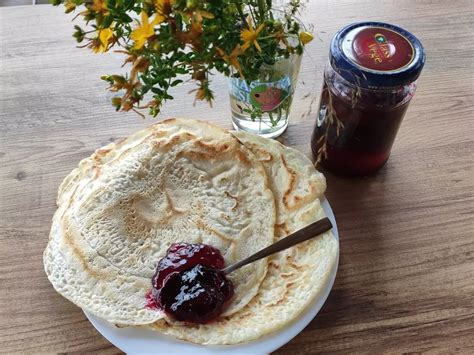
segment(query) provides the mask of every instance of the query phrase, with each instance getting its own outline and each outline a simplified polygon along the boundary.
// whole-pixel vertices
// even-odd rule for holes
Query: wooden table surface
[[[473,1],[373,1],[311,1],[305,14],[316,26],[317,35],[304,59],[298,91],[289,127],[281,141],[309,154],[309,140],[315,116],[303,117],[312,97],[318,97],[321,84],[321,71],[332,35],[345,24],[361,20],[380,20],[401,25],[417,35],[426,47],[427,63],[419,81],[419,87],[400,130],[388,163],[377,175],[362,179],[342,179],[328,174],[328,197],[336,216],[340,233],[341,256],[337,279],[326,305],[305,330],[276,353],[281,354],[313,354],[322,352],[365,353],[474,353],[474,227],[473,222],[474,80]],[[28,353],[120,353],[93,328],[80,309],[56,294],[43,272],[42,253],[46,245],[58,186],[65,175],[98,147],[153,123],[154,118],[143,120],[133,114],[116,113],[108,102],[110,96],[99,78],[101,74],[119,72],[122,58],[119,54],[94,55],[83,49],[77,49],[71,35],[73,25],[61,9],[46,5],[0,8],[0,352]],[[193,98],[186,94],[194,86],[180,87],[178,99],[168,103],[161,118],[176,116],[203,118],[231,128],[226,79],[216,75],[213,82],[218,96],[213,109],[202,103],[192,106]]]

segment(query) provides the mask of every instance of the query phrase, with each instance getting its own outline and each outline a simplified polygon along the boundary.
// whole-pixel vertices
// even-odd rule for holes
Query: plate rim
[[[327,285],[320,295],[308,305],[305,309],[294,321],[284,328],[270,333],[250,342],[232,345],[201,345],[179,340],[150,330],[137,328],[118,328],[104,320],[101,319],[84,310],[83,311],[89,321],[100,334],[112,344],[122,351],[128,354],[141,354],[150,353],[149,346],[142,347],[146,343],[156,343],[155,346],[160,346],[160,351],[169,354],[214,354],[221,353],[224,349],[225,352],[233,355],[238,354],[267,354],[276,350],[286,344],[304,330],[309,323],[315,318],[325,303],[333,287],[335,281],[339,263],[339,237],[337,225],[335,217],[331,207],[325,196],[321,200],[321,206],[333,225],[332,232],[338,243],[338,247],[336,260]],[[149,333],[153,335],[152,339],[142,336]],[[162,345],[167,345],[165,349]]]

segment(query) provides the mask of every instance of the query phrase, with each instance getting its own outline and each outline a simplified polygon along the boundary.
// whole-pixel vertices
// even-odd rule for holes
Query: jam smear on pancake
[[[220,315],[224,307],[233,295],[233,285],[220,270],[224,267],[224,260],[219,250],[208,245],[200,244],[177,243],[170,246],[165,257],[159,261],[156,272],[152,279],[152,288],[151,297],[147,297],[147,307],[153,306],[164,311],[177,320],[181,321],[205,324]]]
[[[152,309],[157,309],[159,308],[156,303],[155,298],[154,298],[152,290],[151,290],[147,292],[145,296],[146,300],[146,303],[145,308]]]

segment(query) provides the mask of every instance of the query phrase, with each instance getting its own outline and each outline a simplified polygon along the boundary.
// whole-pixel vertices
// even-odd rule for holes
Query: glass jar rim
[[[401,88],[416,84],[416,80],[400,85],[393,86],[373,87],[366,87],[359,85],[355,82],[347,80],[345,76],[341,75],[341,73],[336,69],[333,66],[329,61],[326,65],[324,72],[324,79],[326,82],[330,79],[327,78],[328,72],[327,70],[329,67],[338,78],[338,80],[342,81],[345,85],[355,89],[356,88],[361,90],[364,92],[385,92],[389,93],[400,89]],[[353,80],[357,81],[358,79],[356,78]],[[355,74],[354,75],[355,78]]]

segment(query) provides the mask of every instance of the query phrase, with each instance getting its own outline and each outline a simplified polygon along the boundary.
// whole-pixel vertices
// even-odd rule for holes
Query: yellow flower
[[[314,37],[313,36],[310,32],[304,31],[299,34],[299,38],[303,45],[305,45],[313,40]]]
[[[198,24],[202,23],[204,18],[211,19],[215,18],[214,14],[201,8],[207,1],[199,1],[187,0],[186,3],[186,7],[182,14],[185,17],[186,21],[190,21]],[[173,0],[174,4],[175,0]]]
[[[202,26],[202,24],[196,22],[192,22],[188,31],[183,32],[179,31],[176,34],[176,36],[182,43],[191,44],[193,48],[199,50],[201,43],[200,38],[203,31]]]
[[[217,47],[216,48],[217,53],[228,63],[232,65],[235,69],[237,69],[242,79],[244,78],[240,64],[238,60],[238,56],[243,53],[241,52],[243,51],[241,46],[237,45],[229,55],[226,55],[224,51],[221,48]]]
[[[134,49],[141,49],[144,45],[147,40],[154,35],[154,26],[159,24],[163,22],[164,18],[158,14],[152,22],[148,22],[149,18],[146,12],[142,11],[141,16],[142,20],[140,26],[133,30],[130,36],[135,43],[134,45]]]
[[[210,12],[203,10],[199,9],[195,9],[192,11],[192,15],[191,17],[194,22],[201,23],[203,20],[203,18],[212,19],[214,18],[214,15]]]
[[[260,46],[257,41],[257,38],[259,34],[263,29],[264,28],[264,24],[259,25],[257,29],[255,30],[254,30],[251,22],[247,22],[247,28],[243,29],[241,32],[240,36],[241,40],[245,43],[242,46],[242,50],[244,51],[248,48],[253,44],[256,48],[257,50],[261,52],[262,51]]]
[[[68,0],[64,3],[65,9],[65,13],[69,13],[75,10],[76,6],[72,1]]]
[[[281,42],[280,41],[288,47],[290,46],[287,40],[287,36],[285,34],[283,29],[277,31],[274,36],[277,41],[277,42]]]
[[[165,13],[167,10],[167,5],[170,3],[166,0],[156,0],[155,3],[155,9],[156,11],[155,18],[158,18],[162,23],[165,19]]]
[[[111,28],[106,28],[98,30],[98,46],[93,46],[93,51],[96,53],[106,52],[108,49],[109,42],[110,40],[113,36],[113,32]]]
[[[93,0],[93,3],[91,7],[89,8],[95,12],[104,13],[104,14],[108,13],[108,10],[106,4],[106,0]]]
[[[143,57],[138,57],[134,62],[132,68],[130,72],[130,78],[133,82],[134,81],[136,80],[139,72],[144,73],[142,72],[146,72],[149,66],[149,63],[147,59]]]
[[[162,23],[164,21],[166,17],[170,14],[172,10],[171,8],[176,2],[176,0],[155,0],[155,3],[156,17],[160,17]]]

